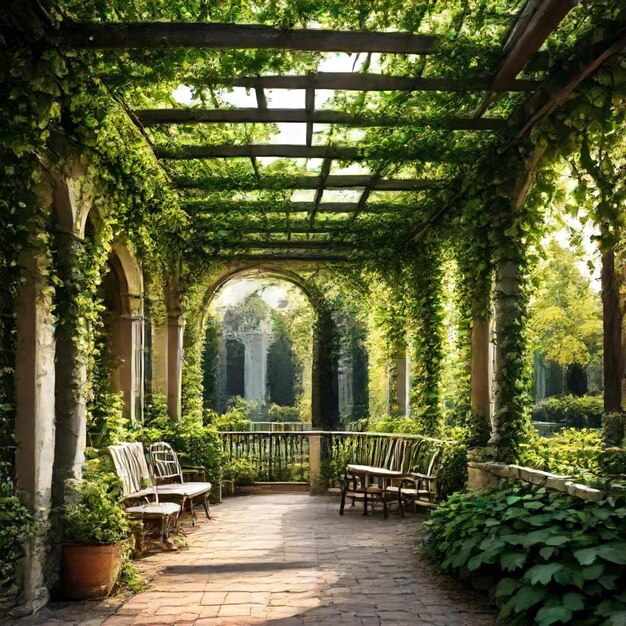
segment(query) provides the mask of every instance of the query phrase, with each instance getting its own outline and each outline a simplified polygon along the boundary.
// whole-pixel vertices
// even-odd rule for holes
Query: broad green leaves
[[[497,490],[454,495],[437,510],[433,511],[427,524],[429,533],[429,549],[439,560],[444,570],[450,572],[469,571],[472,576],[493,576],[493,595],[501,611],[500,616],[505,624],[519,618],[540,625],[564,623],[602,624],[604,617],[626,609],[626,597],[620,599],[616,594],[626,574],[626,513],[623,506],[616,506],[615,501],[594,503],[527,485],[511,484]]]

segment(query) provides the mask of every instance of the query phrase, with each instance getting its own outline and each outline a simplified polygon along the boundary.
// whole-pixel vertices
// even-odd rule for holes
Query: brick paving
[[[485,598],[466,589],[459,583],[437,573],[433,565],[413,552],[415,536],[423,517],[408,515],[403,521],[395,512],[385,521],[380,512],[364,518],[359,508],[347,509],[343,518],[338,515],[337,497],[288,493],[233,497],[212,509],[214,519],[202,523],[187,534],[188,549],[150,556],[142,560],[141,567],[156,574],[149,589],[123,602],[64,604],[51,605],[41,615],[13,622],[20,625],[106,626],[157,625],[196,626],[270,624],[274,626],[326,625],[331,626],[398,626],[411,625],[478,626],[495,624],[495,617]]]

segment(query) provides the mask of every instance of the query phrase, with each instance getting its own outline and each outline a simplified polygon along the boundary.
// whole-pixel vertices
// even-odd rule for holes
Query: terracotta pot
[[[62,545],[61,566],[61,580],[63,596],[69,599],[81,600],[88,599],[101,599],[107,597],[113,588],[118,577],[121,565],[120,544],[106,545],[74,544],[67,543]]]

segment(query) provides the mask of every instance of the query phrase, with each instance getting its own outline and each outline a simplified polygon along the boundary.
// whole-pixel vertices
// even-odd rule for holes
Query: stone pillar
[[[403,352],[397,355],[395,368],[396,380],[397,408],[401,415],[405,416],[409,416],[409,372],[410,370],[406,354]]]
[[[166,396],[168,393],[168,324],[154,319],[151,326],[152,340],[152,392]]]
[[[182,316],[168,317],[167,348],[167,403],[169,416],[172,421],[176,421],[180,419],[182,411],[182,369],[184,352],[183,349],[183,339],[184,321]]]
[[[56,424],[53,497],[55,506],[62,505],[65,499],[65,484],[68,479],[80,479],[84,460],[84,452],[86,444],[86,402],[85,391],[87,384],[87,368],[85,355],[81,355],[76,345],[77,324],[73,311],[73,307],[77,297],[84,287],[77,264],[82,242],[69,233],[60,233],[55,236],[55,253],[57,268],[62,285],[58,290],[57,316],[59,320],[56,329],[56,361],[55,404]]]
[[[16,326],[16,418],[15,429],[16,451],[16,488],[22,500],[31,511],[36,521],[45,529],[48,523],[51,504],[55,437],[55,362],[55,343],[53,321],[49,301],[52,289],[44,278],[47,271],[47,260],[44,256],[24,251],[20,257],[20,264],[24,272],[24,281],[18,289],[15,300]],[[18,565],[21,613],[31,613],[46,604],[48,597],[45,576],[46,544],[46,532],[39,531],[33,533],[25,546],[26,555]]]
[[[327,485],[322,473],[322,435],[316,434],[308,436],[309,445],[310,491],[311,495],[325,493],[327,490]]]

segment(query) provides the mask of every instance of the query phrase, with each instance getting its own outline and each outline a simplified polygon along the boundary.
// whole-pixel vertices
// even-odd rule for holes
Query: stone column
[[[55,406],[56,422],[53,499],[56,507],[64,503],[65,495],[65,484],[68,479],[80,479],[84,460],[84,451],[86,444],[86,402],[85,391],[87,384],[87,368],[85,355],[81,355],[76,345],[76,321],[73,307],[77,297],[84,287],[78,264],[78,255],[84,244],[70,233],[62,233],[55,236],[55,253],[57,268],[62,285],[58,290],[58,302],[56,314],[59,319],[56,329],[56,357]]]
[[[168,317],[167,348],[167,403],[169,416],[172,421],[176,421],[180,419],[182,411],[182,369],[184,352],[183,351],[183,337],[184,321],[182,316]]]
[[[151,326],[152,340],[152,392],[167,396],[168,392],[168,324],[154,319]]]
[[[406,353],[400,352],[396,358],[395,372],[396,374],[396,383],[397,405],[400,415],[409,416],[409,367]]]
[[[313,495],[327,492],[327,486],[322,474],[322,435],[316,434],[308,436],[309,444],[309,460],[310,482],[310,493]]]
[[[18,289],[15,300],[16,326],[16,418],[15,429],[16,451],[16,488],[22,500],[31,511],[36,521],[45,529],[48,523],[51,504],[55,437],[55,362],[55,343],[53,321],[49,300],[52,290],[45,278],[48,263],[45,256],[25,251],[20,255],[20,264],[24,272],[24,281]],[[32,534],[25,546],[25,556],[18,565],[21,613],[31,613],[44,605],[48,599],[45,576],[46,544],[46,532],[39,531]]]

